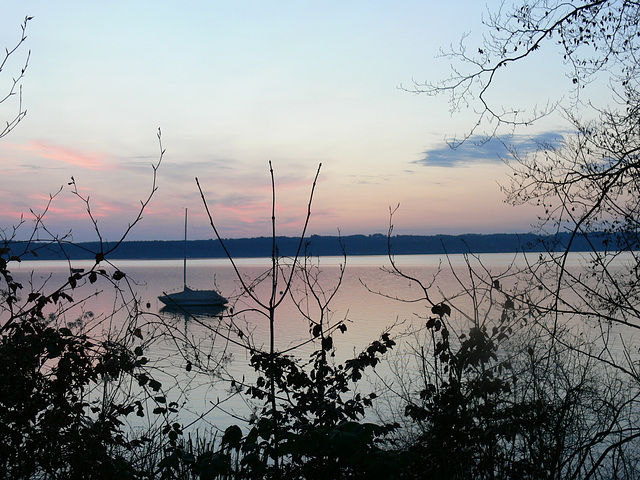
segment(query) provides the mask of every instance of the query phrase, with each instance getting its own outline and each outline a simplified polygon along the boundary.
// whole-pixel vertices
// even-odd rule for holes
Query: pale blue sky
[[[115,240],[124,229],[151,186],[151,164],[158,155],[156,131],[161,126],[166,154],[158,174],[158,191],[142,221],[129,239],[176,239],[182,236],[183,207],[190,208],[190,238],[212,238],[193,177],[199,176],[223,237],[269,236],[270,204],[269,159],[273,162],[278,190],[280,235],[296,235],[302,226],[311,183],[319,162],[323,163],[308,233],[322,234],[386,232],[390,205],[402,204],[395,220],[395,232],[413,234],[518,232],[531,231],[535,210],[505,206],[497,182],[507,182],[507,170],[498,160],[498,151],[447,151],[445,139],[464,132],[474,119],[467,111],[451,117],[446,99],[417,96],[398,88],[415,80],[435,80],[448,76],[448,61],[435,58],[439,48],[457,43],[464,32],[471,32],[471,43],[483,33],[480,17],[486,6],[475,1],[261,2],[184,1],[180,2],[121,1],[99,2],[25,0],[0,7],[0,45],[9,46],[19,37],[21,20],[31,14],[27,42],[0,74],[0,88],[4,88],[23,62],[28,48],[32,53],[22,88],[27,116],[11,134],[0,141],[0,200],[4,206],[0,224],[4,229],[17,222],[21,213],[30,220],[29,210],[41,211],[49,195],[64,185],[46,220],[55,232],[75,231],[75,240],[95,240],[83,207],[66,186],[72,174],[83,194],[88,195],[104,236]],[[557,64],[542,58],[506,73],[498,94],[501,101],[546,101],[548,96],[561,96],[567,87]],[[549,134],[563,126],[556,116],[529,130],[519,131],[523,139]],[[15,103],[0,106],[3,121],[15,111]]]

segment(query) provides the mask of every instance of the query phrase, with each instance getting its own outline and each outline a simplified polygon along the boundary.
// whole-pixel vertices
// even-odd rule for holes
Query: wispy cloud
[[[40,170],[51,169],[51,167],[45,167],[41,165],[24,163],[20,165],[21,168],[25,170]]]
[[[32,155],[54,160],[63,163],[94,170],[104,170],[114,167],[110,164],[108,156],[103,153],[82,151],[69,147],[54,144],[46,141],[38,140],[33,140],[26,144],[19,147],[19,149]]]
[[[353,183],[364,185],[380,185],[384,183],[388,180],[386,176],[380,175],[349,175],[349,177]]]
[[[473,137],[455,148],[444,142],[441,146],[422,152],[421,158],[411,163],[423,166],[446,167],[464,167],[476,164],[499,163],[510,156],[510,150],[514,149],[521,155],[533,152],[541,145],[558,145],[562,140],[563,132],[546,132],[535,136],[511,136],[506,139]]]

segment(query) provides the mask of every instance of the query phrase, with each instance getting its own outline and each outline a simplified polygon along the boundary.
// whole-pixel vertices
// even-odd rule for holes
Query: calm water
[[[83,306],[64,312],[65,322],[72,322],[84,315],[84,328],[96,334],[106,335],[109,330],[130,331],[138,327],[144,339],[135,341],[148,347],[145,353],[162,372],[157,374],[170,399],[182,405],[181,422],[188,423],[206,414],[197,426],[224,427],[237,421],[230,414],[248,417],[252,407],[229,389],[229,377],[251,379],[247,351],[235,343],[246,343],[248,337],[257,349],[268,345],[268,321],[260,314],[252,310],[236,317],[231,327],[215,316],[206,315],[193,318],[162,312],[158,296],[163,293],[181,289],[183,278],[182,260],[161,261],[116,261],[105,269],[112,273],[116,268],[126,273],[126,280],[118,281],[121,291],[115,290],[107,281],[81,285],[73,293],[74,300],[87,299]],[[331,324],[344,320],[347,326],[347,333],[333,335],[336,346],[336,361],[342,361],[363,348],[393,326],[396,334],[423,323],[429,308],[417,283],[388,274],[389,258],[380,256],[348,257],[340,288],[329,304],[327,314]],[[465,257],[457,254],[448,258],[430,255],[396,257],[397,264],[408,274],[431,286],[429,293],[434,304],[446,299],[463,311],[472,310],[473,305],[468,296],[455,297],[468,274]],[[287,297],[276,313],[276,349],[281,350],[294,349],[298,357],[307,358],[313,347],[305,343],[310,339],[309,324],[295,302],[313,318],[318,319],[318,307],[303,301],[312,297],[300,281],[294,281],[293,298]],[[187,283],[193,288],[208,289],[214,287],[234,304],[234,312],[256,307],[255,303],[239,295],[242,289],[228,260],[189,260]],[[69,276],[69,263],[48,261],[25,262],[12,265],[13,276],[28,289],[50,291]],[[339,279],[342,257],[323,257],[310,269],[317,283],[316,294],[330,296]],[[241,275],[248,280],[257,278],[269,268],[269,259],[240,259],[237,264]],[[488,254],[482,256],[484,266],[494,275],[507,271],[514,258],[513,254]],[[136,324],[129,324],[126,306],[131,304],[132,297],[137,299],[142,311],[134,320]],[[255,287],[256,294],[266,303],[270,290],[268,281]],[[73,262],[73,268],[91,268],[92,262]],[[454,312],[453,324],[465,324],[462,314]],[[189,362],[196,366],[204,364],[211,368],[185,370]],[[284,282],[279,282],[278,293],[284,289]],[[93,318],[86,316],[87,310],[95,313]]]

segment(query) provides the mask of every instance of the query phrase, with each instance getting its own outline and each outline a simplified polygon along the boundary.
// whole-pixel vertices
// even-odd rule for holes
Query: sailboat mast
[[[188,209],[186,208],[185,208],[185,216],[184,239],[184,252],[183,269],[184,287],[186,290],[187,284],[187,273],[186,275],[187,269],[186,270],[187,262],[187,213]]]

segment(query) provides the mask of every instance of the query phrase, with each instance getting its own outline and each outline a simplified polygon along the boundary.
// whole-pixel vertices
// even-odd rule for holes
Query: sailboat
[[[184,279],[183,290],[175,293],[165,293],[157,298],[169,308],[203,307],[221,307],[228,303],[228,300],[222,296],[215,290],[195,290],[187,287],[187,209],[185,209],[185,227],[183,275]]]

